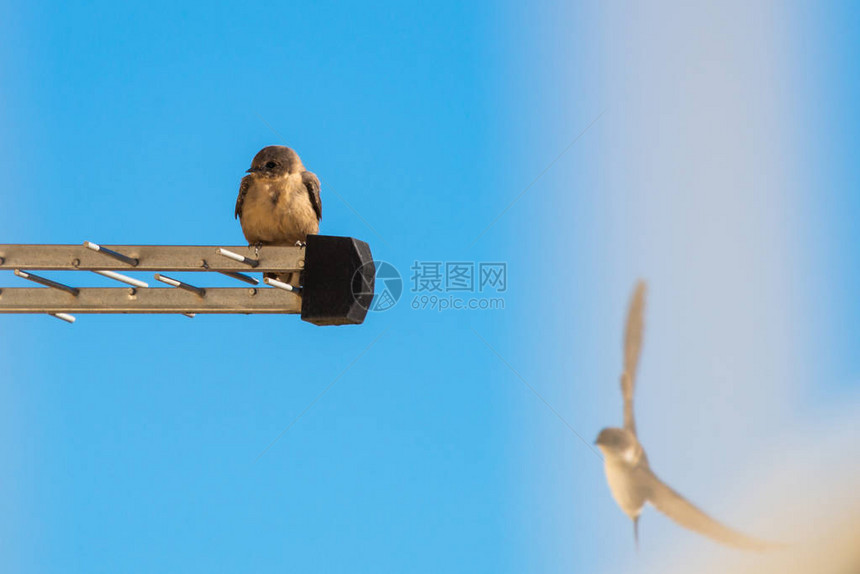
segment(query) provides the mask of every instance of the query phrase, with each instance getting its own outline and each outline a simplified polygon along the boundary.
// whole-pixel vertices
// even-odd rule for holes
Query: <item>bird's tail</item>
[[[639,552],[638,529],[638,524],[639,516],[637,516],[633,519],[634,539],[637,553]]]

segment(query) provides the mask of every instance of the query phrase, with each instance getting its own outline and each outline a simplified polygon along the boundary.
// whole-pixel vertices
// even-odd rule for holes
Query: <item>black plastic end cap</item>
[[[308,235],[305,256],[301,319],[316,325],[343,325],[363,323],[374,296],[375,268],[368,243],[349,237]]]

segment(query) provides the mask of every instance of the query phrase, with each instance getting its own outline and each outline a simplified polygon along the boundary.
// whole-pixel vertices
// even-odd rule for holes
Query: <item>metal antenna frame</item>
[[[192,317],[197,314],[261,313],[272,314],[297,314],[302,312],[301,287],[270,279],[265,282],[272,287],[249,287],[225,288],[200,287],[164,275],[163,272],[218,273],[252,285],[258,285],[258,280],[243,273],[249,271],[299,277],[305,262],[305,248],[296,246],[263,246],[259,250],[246,246],[188,246],[120,245],[104,246],[87,241],[80,245],[46,245],[0,244],[0,270],[11,270],[19,277],[46,286],[29,288],[0,288],[0,313],[45,313],[70,323],[75,321],[74,313],[172,313]],[[107,288],[75,287],[31,273],[30,270],[59,271],[89,271],[132,286]],[[150,288],[146,282],[123,274],[118,271],[155,272],[155,279],[172,287]]]

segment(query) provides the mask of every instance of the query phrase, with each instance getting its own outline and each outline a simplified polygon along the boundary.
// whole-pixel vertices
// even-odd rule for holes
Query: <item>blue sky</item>
[[[650,279],[652,291],[640,403],[643,439],[668,482],[722,518],[770,532],[774,525],[728,503],[760,471],[755,456],[787,447],[777,425],[813,425],[835,405],[856,405],[858,313],[858,168],[852,154],[858,137],[855,13],[849,6],[764,8],[610,10],[591,4],[544,3],[527,9],[509,4],[437,2],[433,8],[395,4],[100,4],[77,7],[59,3],[4,3],[0,34],[0,167],[3,178],[0,243],[241,244],[243,237],[232,212],[239,180],[259,147],[290,144],[323,182],[323,233],[359,237],[402,272],[408,288],[412,261],[504,261],[509,267],[504,311],[423,311],[410,309],[413,293],[359,327],[317,328],[290,316],[80,316],[74,326],[41,316],[0,316],[0,489],[2,554],[11,572],[268,570],[382,572],[586,572],[623,570],[634,557],[629,524],[608,496],[598,458],[523,383],[533,386],[586,441],[621,418],[617,382],[620,332],[627,296],[636,277]],[[645,565],[660,565],[676,529],[651,513],[643,527]],[[11,273],[1,284],[23,286]]]

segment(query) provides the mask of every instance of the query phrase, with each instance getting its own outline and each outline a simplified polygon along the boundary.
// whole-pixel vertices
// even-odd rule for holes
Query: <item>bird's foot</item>
[[[300,247],[306,247],[307,243],[299,240],[295,242],[295,246]]]
[[[256,258],[259,254],[259,252],[263,244],[260,242],[259,242],[254,245],[255,255]]]

